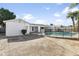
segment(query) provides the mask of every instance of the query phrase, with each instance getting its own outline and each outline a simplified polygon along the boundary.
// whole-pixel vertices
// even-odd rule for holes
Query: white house
[[[37,33],[41,32],[42,33],[46,31],[48,32],[51,31],[57,31],[60,27],[53,25],[51,27],[51,25],[37,24],[33,24],[28,22],[21,19],[15,19],[11,20],[7,20],[3,22],[6,24],[5,28],[6,26],[5,31],[6,31],[5,34],[7,36],[15,36],[22,35],[21,30],[23,29],[27,30],[26,34],[29,34],[35,32],[33,33]]]
[[[4,21],[5,25],[6,23],[6,30],[5,28],[6,32],[6,34],[5,32],[6,36],[13,36],[22,35],[21,31],[22,29],[26,29],[27,30],[26,34],[28,34],[32,32],[42,32],[43,31],[44,33],[46,25],[40,24],[32,24],[25,21],[21,19],[15,19],[11,20]]]

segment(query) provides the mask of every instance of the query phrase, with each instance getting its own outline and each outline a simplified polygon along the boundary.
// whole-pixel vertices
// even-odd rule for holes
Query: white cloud
[[[39,20],[37,20],[33,23],[38,24],[47,24],[49,23],[45,20],[37,19]]]
[[[49,10],[51,9],[48,7],[44,9]]]
[[[62,16],[58,13],[55,13],[54,15],[55,17],[59,17]]]
[[[38,18],[36,17],[31,14],[22,14],[19,16],[16,17],[19,18],[20,18],[28,22],[33,23],[33,21],[34,21]]]
[[[63,24],[63,20],[61,19],[56,19],[53,24],[58,25],[62,25]]]
[[[69,11],[73,12],[79,10],[76,6],[75,8],[74,8]]]
[[[70,19],[63,19],[65,20],[61,19],[56,19],[52,22],[54,25],[61,26],[59,25],[64,25],[69,26],[67,25],[72,25],[72,20]]]
[[[20,14],[22,15],[17,15],[17,18],[20,18],[26,20],[34,19],[35,17],[31,14]]]
[[[68,25],[72,25],[72,20],[70,19],[66,19],[66,23],[64,24]]]
[[[62,12],[62,14],[67,14],[69,11],[69,7],[66,7]]]
[[[31,14],[23,14],[17,17],[20,18],[26,21],[30,23],[41,24],[47,24],[49,23],[45,20],[39,19],[39,17],[36,17]],[[22,17],[20,17],[20,16],[21,16]]]
[[[62,14],[67,14],[69,12],[73,12],[79,10],[78,7],[77,7],[70,9],[68,8],[70,7],[66,7],[62,12]]]
[[[19,18],[21,17],[18,15],[16,15],[17,20]]]
[[[31,14],[24,14],[22,18],[27,20],[32,19],[35,17]]]

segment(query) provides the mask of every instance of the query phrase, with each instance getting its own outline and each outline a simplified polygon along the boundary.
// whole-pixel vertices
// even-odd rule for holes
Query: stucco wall
[[[6,36],[13,36],[22,35],[21,32],[22,29],[27,29],[27,33],[31,32],[30,31],[28,27],[29,24],[28,23],[26,27],[25,24],[16,22],[6,22]]]

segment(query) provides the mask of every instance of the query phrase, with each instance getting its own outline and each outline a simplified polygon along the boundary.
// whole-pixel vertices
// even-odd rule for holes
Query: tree
[[[77,26],[79,32],[79,11],[74,11],[76,12],[70,13],[71,15],[72,17],[73,15],[72,20],[73,18],[72,22],[73,21],[74,28],[75,30],[75,22],[74,21],[77,20],[78,28]],[[78,4],[79,6],[79,3],[71,3],[69,7],[71,9],[77,6]],[[68,19],[70,17],[68,12]]]
[[[79,6],[79,3],[71,3],[69,7],[71,8],[69,9],[76,7],[78,4]]]
[[[74,12],[76,18],[74,19],[78,21],[77,22],[78,28],[77,26],[78,30],[79,33],[79,31],[79,10]]]
[[[67,16],[67,18],[71,18],[73,23],[74,30],[75,32],[75,19],[74,21],[75,17],[75,13],[73,12],[69,12]]]
[[[3,23],[3,21],[13,19],[17,18],[16,17],[16,15],[12,12],[7,9],[1,8],[0,11],[0,25],[2,26],[6,25]]]

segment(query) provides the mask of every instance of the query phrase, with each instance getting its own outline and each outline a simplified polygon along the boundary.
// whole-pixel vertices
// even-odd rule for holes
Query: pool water
[[[62,36],[71,36],[76,34],[77,33],[67,32],[48,32],[44,33],[47,35],[51,35]]]

